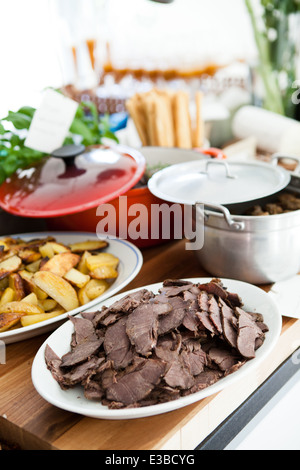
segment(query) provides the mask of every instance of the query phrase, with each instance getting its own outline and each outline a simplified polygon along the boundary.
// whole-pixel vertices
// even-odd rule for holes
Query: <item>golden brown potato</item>
[[[90,276],[85,274],[84,274],[77,269],[73,268],[71,268],[63,277],[69,282],[73,285],[79,288],[81,288],[85,286],[88,282],[90,280]]]
[[[14,290],[10,287],[7,287],[4,291],[1,297],[0,304],[0,306],[13,301],[14,299],[15,294]]]
[[[72,244],[69,245],[72,252],[77,253],[83,253],[86,251],[91,251],[89,252],[97,251],[104,248],[108,246],[108,242],[104,240],[88,240],[86,241],[80,242]]]
[[[11,273],[15,272],[20,268],[22,264],[22,260],[16,255],[14,255],[0,262],[0,279],[1,279],[7,276]]]
[[[91,279],[88,283],[86,287],[86,293],[90,300],[93,300],[98,297],[102,295],[110,286],[110,284],[106,281],[105,280]]]
[[[42,266],[39,271],[49,271],[62,277],[79,263],[80,259],[80,256],[74,253],[68,252],[63,252],[55,255],[44,264]]]
[[[22,301],[14,301],[10,302],[0,306],[0,313],[13,313],[27,315],[33,315],[43,313],[43,311],[41,308],[34,304]]]
[[[22,314],[12,313],[4,313],[0,314],[0,332],[2,332],[6,331],[12,327],[17,324],[22,316]]]
[[[34,275],[35,274],[25,270],[21,270],[20,272],[19,270],[19,274],[22,278],[24,282],[25,288],[28,292],[34,292],[39,300],[47,299],[48,295],[48,294],[39,288],[36,284],[33,277]]]
[[[14,297],[16,301],[18,301],[25,297],[25,292],[24,285],[23,281],[21,277],[18,273],[13,273],[9,275],[9,287],[11,287],[14,291]]]
[[[118,272],[115,268],[111,266],[104,265],[94,268],[89,274],[90,276],[95,279],[114,279],[118,277]]]
[[[70,311],[77,308],[79,305],[79,303],[76,290],[72,287],[70,283],[61,277],[49,271],[37,271],[33,276],[34,281],[39,288],[43,291],[47,293],[49,297],[57,301],[57,303],[63,307],[66,311]]]
[[[86,264],[89,270],[93,271],[96,268],[103,265],[113,267],[114,269],[117,267],[119,263],[119,259],[113,255],[109,253],[100,253],[100,254],[88,256],[86,259]]]
[[[32,325],[58,316],[65,312],[62,308],[61,310],[59,310],[47,313],[43,313],[35,315],[27,315],[20,318],[21,324],[24,327]]]

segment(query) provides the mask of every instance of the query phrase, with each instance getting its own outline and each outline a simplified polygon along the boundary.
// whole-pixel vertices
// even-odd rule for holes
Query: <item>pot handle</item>
[[[209,209],[220,212],[222,213],[230,229],[237,231],[241,231],[244,230],[245,226],[244,222],[240,222],[236,221],[233,220],[230,212],[227,208],[221,205],[217,204],[196,202],[195,207],[196,205],[196,209],[204,219],[205,220],[207,220],[209,216],[205,213],[205,208],[203,211],[203,206]]]
[[[300,173],[300,157],[291,155],[284,155],[280,153],[276,153],[271,156],[271,163],[276,166],[281,159],[286,159],[295,161],[297,164],[296,168],[292,171],[295,173]]]
[[[226,172],[226,178],[234,179],[238,178],[236,176],[231,174],[230,171],[230,169],[227,163],[228,162],[223,161],[214,160],[210,160],[206,161],[206,166],[205,170],[199,173],[208,174],[208,169],[209,165],[215,164],[223,166]]]

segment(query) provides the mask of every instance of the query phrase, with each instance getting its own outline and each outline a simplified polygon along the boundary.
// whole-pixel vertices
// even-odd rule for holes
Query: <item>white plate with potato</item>
[[[139,249],[128,241],[84,232],[40,232],[32,233],[0,236],[0,340],[8,344],[27,339],[53,330],[71,315],[93,308],[102,301],[114,295],[130,283],[136,276],[142,267],[143,259]]]

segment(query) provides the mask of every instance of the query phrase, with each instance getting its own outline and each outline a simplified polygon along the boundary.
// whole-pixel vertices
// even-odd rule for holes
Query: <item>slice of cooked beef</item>
[[[202,372],[204,368],[207,364],[207,359],[206,354],[201,348],[200,343],[196,340],[189,340],[184,343],[185,349],[181,352],[181,356],[185,365],[193,376],[197,375]]]
[[[126,333],[132,345],[135,345],[135,351],[140,354],[146,356],[150,355],[157,341],[157,335],[159,316],[169,313],[172,309],[171,303],[160,303],[152,302],[142,304],[132,311],[128,316],[126,324]]]
[[[161,378],[165,372],[165,365],[161,360],[148,359],[143,362],[139,369],[124,375],[118,380],[107,388],[106,393],[106,398],[109,400],[119,402],[126,406],[137,402],[145,398],[161,380]]]
[[[169,297],[169,303],[171,304],[172,308],[171,312],[164,315],[159,318],[158,331],[158,335],[162,335],[167,333],[177,328],[181,325],[189,306],[188,302],[184,301],[181,297]]]
[[[253,317],[246,312],[237,306],[236,311],[238,318],[238,325],[237,348],[238,350],[243,357],[250,359],[255,357],[256,343],[257,339],[263,340],[264,334],[257,324],[253,319]]]
[[[200,291],[199,295],[198,296],[198,302],[200,310],[201,311],[203,311],[208,312],[208,308],[209,308],[208,304],[209,298],[208,293],[205,291]]]
[[[237,328],[236,330],[237,323],[237,319],[233,309],[229,307],[223,299],[219,299],[219,303],[220,307],[222,323],[223,333],[224,338],[225,338],[229,345],[236,349],[237,346]]]
[[[230,369],[239,362],[240,358],[240,356],[233,352],[229,351],[226,349],[215,348],[211,348],[208,353],[211,360],[216,364],[217,364],[221,371],[226,371]]]
[[[100,365],[106,360],[102,357],[93,356],[89,360],[78,365],[73,367],[70,371],[64,373],[64,383],[72,387],[75,385],[84,381],[89,377],[95,374]]]
[[[86,318],[84,318],[69,316],[70,321],[73,323],[74,327],[74,331],[73,336],[74,340],[73,344],[74,346],[88,341],[94,341],[98,340],[98,337],[95,331],[92,321]]]
[[[194,284],[189,281],[184,280],[180,279],[167,279],[163,281],[163,287],[176,286],[191,286]]]
[[[61,360],[52,349],[48,344],[47,344],[45,348],[45,352],[44,354],[46,365],[48,369],[51,373],[53,377],[58,383],[62,389],[68,389],[69,385],[65,382],[64,378],[64,374],[60,367],[62,361]]]
[[[183,392],[183,395],[188,395],[192,393],[195,393],[204,389],[212,385],[217,382],[220,378],[222,378],[224,374],[219,370],[207,370],[202,372],[194,378],[194,383],[192,387],[190,389]]]
[[[159,290],[160,293],[168,297],[175,297],[184,292],[188,290],[192,285],[193,284],[185,284],[187,285],[177,286],[165,286]]]
[[[185,366],[184,358],[179,354],[176,359],[167,365],[169,368],[164,376],[164,380],[166,384],[173,388],[186,389],[190,388],[194,384],[194,380],[193,376]]]
[[[146,289],[140,289],[139,291],[129,294],[125,296],[108,307],[103,307],[99,313],[94,317],[94,325],[96,326],[100,323],[107,326],[109,324],[111,324],[118,320],[124,313],[128,313],[138,306],[143,302],[147,301],[155,295]]]
[[[134,353],[132,349],[131,344],[126,332],[126,328],[127,316],[125,316],[112,325],[108,327],[105,334],[103,346],[107,356],[107,360],[113,361],[115,369],[124,368],[133,360]]]
[[[219,304],[214,295],[209,295],[208,304],[208,310],[209,316],[214,326],[219,334],[222,334],[223,332],[221,316]]]
[[[205,291],[209,294],[212,294],[218,297],[221,297],[224,301],[227,297],[227,293],[225,289],[224,290],[223,285],[220,280],[216,279],[214,279],[208,283],[200,284],[198,284],[198,288],[201,290]]]
[[[217,335],[218,333],[210,318],[210,317],[209,313],[205,311],[200,311],[202,312],[196,312],[196,315],[199,319],[204,328],[214,335]]]
[[[84,342],[76,346],[74,349],[62,356],[62,362],[60,367],[70,367],[81,363],[87,360],[92,356],[97,353],[101,346],[103,342],[103,337],[94,341]]]

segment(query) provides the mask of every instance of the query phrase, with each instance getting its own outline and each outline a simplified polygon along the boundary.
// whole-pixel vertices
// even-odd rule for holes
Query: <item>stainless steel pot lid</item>
[[[284,168],[261,162],[228,162],[212,160],[199,160],[173,165],[163,169],[152,176],[148,183],[148,187],[151,193],[161,199],[171,202],[192,205],[198,202],[210,204],[220,204],[224,205],[250,201],[262,198],[276,193],[283,189],[289,184],[291,176]]]

